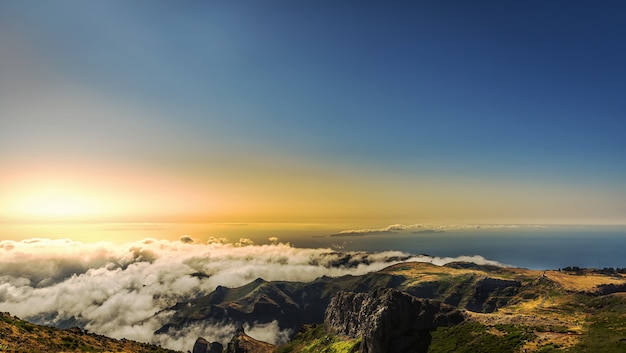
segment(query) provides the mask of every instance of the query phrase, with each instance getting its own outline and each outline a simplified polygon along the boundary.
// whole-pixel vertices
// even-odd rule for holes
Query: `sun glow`
[[[35,187],[10,200],[10,212],[16,216],[31,219],[55,219],[80,218],[102,214],[106,209],[103,204],[102,199],[85,191],[65,186],[60,186],[43,186]]]
[[[183,179],[157,173],[145,173],[132,169],[109,166],[99,168],[83,166],[79,168],[65,165],[58,165],[40,169],[40,173],[28,168],[15,169],[5,175],[0,190],[0,220],[15,222],[92,222],[146,222],[179,221],[181,217],[201,211],[210,212],[215,209],[216,200],[220,199],[218,194],[198,184],[190,183]]]
[[[29,195],[21,200],[16,206],[15,211],[21,214],[38,217],[78,217],[93,214],[99,211],[98,205],[94,202],[80,195],[76,195],[62,191],[48,191],[40,194]]]
[[[98,178],[98,174],[84,169],[74,169],[60,165],[55,168],[66,172],[56,171],[51,167],[41,169],[39,173],[28,168],[17,168],[7,175],[4,185],[5,189],[0,195],[0,201],[3,216],[12,221],[29,222],[66,221],[79,221],[96,219],[110,215],[123,206],[122,202],[116,202],[114,192]]]

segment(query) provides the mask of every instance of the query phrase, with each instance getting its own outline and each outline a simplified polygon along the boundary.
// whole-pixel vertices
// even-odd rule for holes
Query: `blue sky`
[[[619,1],[399,2],[394,4],[369,2],[287,1],[225,3],[145,1],[57,2],[17,1],[0,4],[0,29],[5,61],[0,67],[11,79],[0,85],[13,108],[3,111],[2,157],[17,170],[42,160],[76,167],[87,160],[120,169],[120,164],[137,166],[137,176],[168,171],[190,192],[205,179],[227,199],[231,188],[256,200],[276,194],[281,205],[311,197],[310,207],[353,215],[349,203],[332,208],[337,198],[364,194],[363,190],[377,189],[388,197],[364,196],[363,203],[402,206],[402,220],[413,217],[405,208],[415,206],[417,219],[434,199],[444,200],[428,218],[445,218],[445,202],[450,203],[450,219],[492,219],[487,213],[505,204],[520,204],[495,217],[508,220],[583,220],[626,222],[626,99],[626,5]],[[291,190],[309,187],[302,175],[316,175],[315,190],[328,190],[324,197]],[[75,92],[90,96],[84,109],[60,104],[81,99]],[[408,189],[428,190],[419,205],[406,202],[425,193],[402,192]],[[37,114],[23,112],[41,100],[48,100]],[[247,217],[264,204],[259,201],[245,207]],[[368,179],[355,190],[354,179]],[[278,218],[282,208],[276,206],[272,218]],[[377,209],[373,206],[363,213],[371,216]],[[485,206],[484,215],[471,209]],[[457,197],[448,193],[461,187]]]

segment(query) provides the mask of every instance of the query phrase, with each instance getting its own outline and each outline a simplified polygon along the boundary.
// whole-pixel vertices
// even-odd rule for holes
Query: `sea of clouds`
[[[159,344],[165,347],[185,351],[191,349],[196,338],[201,336],[211,341],[227,342],[237,328],[231,323],[211,323],[189,326],[181,330],[155,336],[154,332],[167,323],[173,312],[168,309],[178,302],[209,293],[219,285],[229,287],[241,286],[261,277],[266,280],[309,281],[321,276],[359,275],[378,270],[402,261],[429,262],[440,265],[454,261],[469,261],[481,264],[501,265],[478,256],[447,258],[416,256],[397,251],[369,253],[341,252],[324,248],[297,248],[271,237],[268,244],[256,245],[247,238],[230,244],[225,238],[210,238],[208,242],[199,243],[186,236],[177,241],[149,239],[123,244],[101,243],[84,243],[68,240],[33,239],[22,241],[0,241],[0,310],[39,324],[59,326],[77,324],[89,331],[116,338],[124,338]],[[291,332],[279,331],[277,321],[245,327],[248,334],[255,338],[274,343],[284,342]]]

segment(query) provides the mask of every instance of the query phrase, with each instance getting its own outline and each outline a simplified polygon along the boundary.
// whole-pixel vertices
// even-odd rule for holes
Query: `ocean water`
[[[373,236],[346,237],[337,246],[347,250],[364,250],[368,251],[399,250],[415,254],[425,254],[442,257],[453,257],[465,255],[479,255],[487,259],[514,266],[532,269],[555,269],[571,266],[600,268],[607,267],[626,267],[626,228],[622,226],[595,226],[577,227],[553,226],[548,228],[534,229],[451,231],[443,233],[425,234],[388,234]]]
[[[150,238],[177,240],[182,236],[190,236],[198,242],[204,242],[212,237],[225,238],[234,243],[241,238],[249,238],[256,244],[267,244],[270,237],[276,237],[282,242],[288,242],[296,247],[315,248],[329,248],[348,251],[379,251],[396,250],[416,255],[421,254],[442,257],[450,257],[478,255],[504,264],[532,269],[555,269],[571,266],[600,268],[607,267],[626,267],[626,226],[564,226],[552,225],[537,227],[522,226],[516,227],[460,229],[447,230],[442,233],[413,233],[409,230],[338,237],[329,235],[348,229],[349,225],[331,224],[265,223],[256,224],[224,223],[110,223],[90,224],[0,224],[0,240],[22,240],[32,238],[66,238],[85,242],[104,241],[120,243]]]

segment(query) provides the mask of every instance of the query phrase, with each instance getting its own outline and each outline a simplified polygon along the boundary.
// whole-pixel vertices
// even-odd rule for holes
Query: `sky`
[[[27,1],[0,2],[0,223],[72,222],[173,222],[341,224],[366,227],[400,223],[595,224],[626,224],[626,4],[620,1],[454,1],[398,3],[309,1],[174,2],[168,1]]]
[[[626,204],[626,4],[622,1],[372,1],[151,1],[0,0],[0,253],[0,310],[46,324],[58,324],[72,318],[91,331],[119,338],[126,337],[187,351],[198,336],[226,342],[236,328],[231,325],[189,326],[177,334],[153,335],[168,318],[162,311],[182,299],[212,291],[218,285],[237,287],[254,279],[308,281],[322,275],[337,276],[375,271],[401,259],[442,264],[453,261],[546,268],[566,266],[622,266]],[[287,335],[272,322],[247,329],[256,338],[279,341]],[[358,266],[352,268],[333,265],[348,258]],[[595,228],[580,225],[620,225]]]

